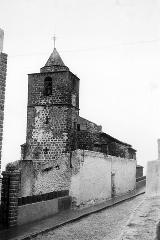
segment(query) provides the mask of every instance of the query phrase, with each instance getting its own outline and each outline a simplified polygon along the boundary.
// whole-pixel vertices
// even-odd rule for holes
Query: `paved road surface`
[[[67,224],[66,225],[54,230],[44,234],[41,234],[34,238],[34,240],[112,240],[118,237],[119,236],[129,217],[132,212],[136,207],[143,199],[144,198],[144,194],[142,194],[137,197],[114,206],[101,211],[97,213],[92,214],[75,222]]]

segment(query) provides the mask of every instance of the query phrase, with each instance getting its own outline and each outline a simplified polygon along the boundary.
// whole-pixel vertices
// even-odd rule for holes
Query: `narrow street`
[[[89,216],[81,219],[72,223],[67,224],[64,226],[44,234],[41,234],[34,238],[32,239],[37,240],[92,240],[111,240],[115,239],[119,236],[129,217],[132,212],[137,206],[144,198],[145,194],[142,194],[137,197],[121,203],[114,206],[101,211],[97,213],[92,214]]]

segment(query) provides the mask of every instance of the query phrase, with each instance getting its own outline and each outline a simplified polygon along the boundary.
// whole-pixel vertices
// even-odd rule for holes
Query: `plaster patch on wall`
[[[45,131],[44,127],[43,129],[44,123],[44,119],[45,121],[46,115],[47,117],[49,113],[49,109],[48,108],[40,107],[42,106],[38,106],[34,108],[36,109],[35,125],[35,128],[33,129],[32,138],[37,140],[38,142],[42,142],[41,141],[50,139],[53,135],[51,130]]]
[[[52,191],[67,190],[70,188],[71,180],[71,172],[70,168],[67,167],[68,158],[67,156],[63,156],[60,160],[60,169],[58,170],[53,167],[54,168],[47,172],[45,172],[39,171],[37,177],[35,181],[34,192],[34,194],[38,194],[50,192]],[[54,162],[52,161],[53,162],[53,166],[54,166]],[[49,165],[51,166],[51,162]]]

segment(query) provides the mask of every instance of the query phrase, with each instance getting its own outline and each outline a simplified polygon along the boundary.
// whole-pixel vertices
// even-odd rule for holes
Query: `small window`
[[[44,95],[47,96],[48,96],[52,95],[52,78],[50,77],[46,77],[44,81]]]
[[[76,95],[74,94],[72,94],[72,104],[75,108],[76,104]]]
[[[80,124],[77,124],[77,131],[80,131]]]

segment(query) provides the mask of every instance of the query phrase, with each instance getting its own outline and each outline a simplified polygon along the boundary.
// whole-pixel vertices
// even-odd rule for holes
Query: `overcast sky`
[[[8,64],[5,109],[4,136],[3,144],[2,167],[8,162],[20,159],[20,145],[25,142],[26,132],[27,100],[27,74],[38,72],[45,63],[53,49],[53,42],[52,38],[55,33],[57,37],[56,46],[64,62],[70,69],[75,74],[80,78],[80,115],[85,118],[98,124],[103,126],[103,131],[122,141],[129,143],[137,150],[137,156],[138,164],[146,165],[146,161],[157,159],[157,138],[160,138],[160,0],[13,0],[0,0],[0,28],[4,29],[5,34],[4,45],[4,52],[8,54]]]

